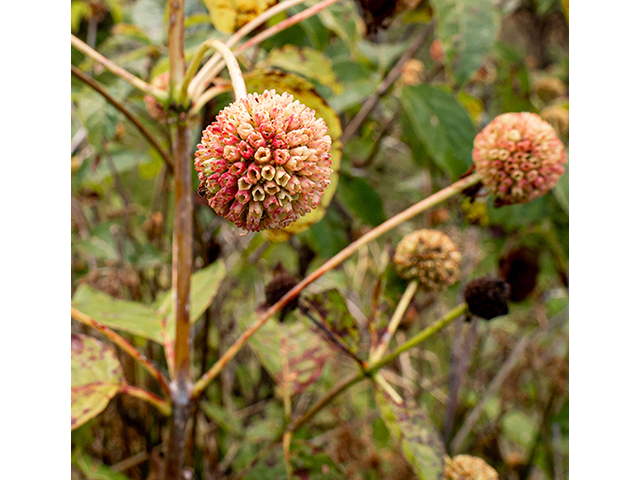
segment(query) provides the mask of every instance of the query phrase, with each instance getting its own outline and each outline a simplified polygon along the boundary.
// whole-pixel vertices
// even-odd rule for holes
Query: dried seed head
[[[245,230],[252,231],[285,227],[317,207],[329,183],[332,171],[330,150],[331,142],[325,122],[315,116],[314,112],[287,93],[281,95],[272,90],[259,94],[251,94],[233,103],[220,112],[214,123],[205,129],[196,153],[195,166],[204,192],[209,204],[217,213]]]
[[[483,459],[464,454],[456,456],[452,459],[447,456],[445,465],[444,480],[498,480],[498,475],[495,469],[488,465]]]
[[[412,232],[407,235],[399,242],[393,259],[399,276],[407,280],[418,280],[427,291],[434,291],[444,289],[457,281],[459,275],[461,256],[456,246],[448,236],[438,231],[425,229]]]
[[[565,170],[562,164],[567,163],[563,144],[558,138],[552,126],[533,113],[524,112],[502,114],[489,123],[474,139],[473,159],[477,170],[485,187],[496,197],[495,206],[527,203],[547,193],[558,181]]]
[[[465,288],[464,295],[470,311],[473,314],[487,320],[509,313],[508,304],[510,293],[510,287],[508,283],[501,279],[496,277],[487,276],[472,280]]]
[[[145,105],[151,117],[162,122],[166,122],[168,118],[168,113],[156,98],[151,95],[146,95],[144,98]],[[170,73],[171,72],[167,71],[155,77],[151,82],[151,86],[161,90],[169,91]]]
[[[281,298],[295,286],[297,285],[298,281],[292,276],[285,272],[276,275],[272,280],[265,288],[266,305],[271,306],[278,302]],[[279,318],[281,322],[288,313],[296,309],[298,306],[299,297],[295,296],[279,313]]]

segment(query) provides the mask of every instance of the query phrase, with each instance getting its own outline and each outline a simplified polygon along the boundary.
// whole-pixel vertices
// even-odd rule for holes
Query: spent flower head
[[[510,285],[501,278],[488,276],[477,278],[468,283],[464,291],[465,300],[471,313],[484,319],[489,320],[502,315],[506,315],[509,312],[508,303],[510,296]]]
[[[459,275],[461,255],[453,241],[444,233],[434,230],[423,229],[408,234],[398,243],[393,259],[399,276],[407,280],[418,280],[425,290],[430,291],[442,290],[456,282]]]
[[[489,123],[474,139],[473,161],[484,185],[496,198],[495,202],[496,206],[526,203],[546,194],[558,181],[566,169],[561,165],[566,163],[566,155],[562,144],[552,126],[533,113],[524,112],[502,114]]]
[[[254,93],[235,101],[220,112],[213,123],[205,129],[196,153],[195,166],[201,183],[198,191],[218,214],[243,229],[251,231],[285,227],[318,206],[332,175],[330,150],[331,142],[325,122],[310,109],[287,93],[280,94],[266,90],[261,94]]]
[[[498,475],[495,469],[490,466],[481,458],[463,454],[455,456],[453,459],[447,457],[446,462],[444,476],[444,480],[498,480]]]

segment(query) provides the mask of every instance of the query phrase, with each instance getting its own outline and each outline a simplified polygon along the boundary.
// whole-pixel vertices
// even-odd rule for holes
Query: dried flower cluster
[[[473,158],[477,171],[480,175],[482,182],[496,198],[495,202],[496,206],[526,203],[546,194],[557,182],[565,170],[562,164],[566,163],[566,156],[562,142],[558,138],[552,126],[533,113],[524,112],[502,114],[489,123],[476,137],[474,141]]]
[[[510,295],[510,285],[502,279],[496,277],[486,276],[485,277],[477,278],[468,283],[464,291],[465,300],[468,305],[470,313],[487,320],[503,315],[507,314],[509,311],[508,303]]]
[[[330,150],[331,142],[325,122],[320,118],[315,118],[314,112],[287,93],[281,95],[272,90],[259,94],[251,94],[234,102],[219,113],[214,123],[205,129],[196,154],[195,166],[200,180],[199,193],[207,198],[209,204],[217,213],[243,229],[250,231],[285,227],[318,206],[330,179],[332,171]]]
[[[457,281],[459,275],[461,255],[456,246],[448,236],[438,231],[425,229],[412,232],[404,237],[399,243],[396,249],[393,260],[399,275],[406,280],[418,280],[427,291],[436,291],[448,287]]]
[[[464,454],[455,456],[453,459],[447,457],[446,460],[444,479],[447,480],[498,480],[498,475],[495,469],[488,465],[483,459]]]

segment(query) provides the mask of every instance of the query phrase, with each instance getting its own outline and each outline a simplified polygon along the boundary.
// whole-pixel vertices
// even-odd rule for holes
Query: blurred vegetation
[[[266,302],[265,287],[283,272],[299,279],[379,223],[459,178],[470,167],[473,136],[497,114],[512,111],[534,111],[550,122],[568,147],[568,2],[553,0],[397,1],[393,12],[379,10],[376,2],[343,0],[241,54],[239,60],[249,84],[262,89],[273,86],[269,79],[284,73],[335,113],[337,141],[369,98],[378,98],[369,114],[349,138],[342,137],[341,160],[335,193],[319,221],[306,230],[274,244],[263,233],[243,236],[194,193],[194,262],[202,289],[192,332],[194,376],[206,371],[252,320],[257,308]],[[568,479],[568,171],[551,193],[529,204],[496,209],[486,196],[454,198],[406,223],[368,246],[308,287],[301,296],[327,318],[345,318],[346,338],[365,359],[371,332],[385,327],[406,286],[389,260],[400,237],[418,228],[437,228],[452,238],[464,256],[460,281],[442,294],[417,293],[391,346],[409,337],[460,302],[465,283],[484,274],[501,275],[511,283],[514,297],[509,314],[489,322],[461,319],[432,339],[403,355],[386,370],[385,377],[404,398],[412,399],[444,437],[447,450],[475,408],[480,408],[460,451],[485,458],[505,479]],[[161,307],[171,286],[171,228],[173,215],[171,175],[162,159],[131,124],[91,88],[72,78],[72,285],[75,302],[96,318],[119,298],[123,317],[135,307],[137,319]],[[293,388],[292,413],[298,416],[341,379],[358,370],[354,361],[331,344],[299,308],[280,321],[270,320],[210,386],[192,416],[193,426],[187,448],[187,461],[199,479],[287,479],[282,449],[272,443],[284,420],[282,364],[300,373]],[[294,473],[300,478],[417,479],[379,413],[372,385],[363,381],[339,397],[295,434],[291,444]],[[150,405],[130,396],[116,395],[103,412],[72,432],[73,479],[160,479],[164,419]],[[72,33],[147,82],[167,70],[167,8],[163,0],[72,0]],[[71,63],[101,83],[113,97],[127,106],[169,151],[168,126],[151,118],[140,92],[73,49]],[[205,39],[229,37],[212,26],[207,1],[186,0],[186,57]],[[166,372],[160,334],[136,323],[124,329],[120,316],[113,326]],[[232,98],[225,93],[206,104],[203,115],[190,124],[194,151],[201,131]],[[159,394],[157,387],[127,356],[117,352],[127,381]],[[313,366],[296,364],[296,352],[314,349]],[[400,74],[384,93],[378,88],[396,65]],[[417,45],[413,58],[400,60],[410,46]],[[91,334],[86,327],[73,323],[72,332]],[[286,17],[284,12],[267,22],[272,25]]]

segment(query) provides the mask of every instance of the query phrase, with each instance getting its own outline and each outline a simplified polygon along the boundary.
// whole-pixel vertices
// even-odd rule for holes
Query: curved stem
[[[242,74],[236,58],[229,48],[225,44],[218,40],[214,39],[210,39],[201,44],[195,54],[190,64],[184,79],[179,102],[183,102],[187,99],[189,83],[195,74],[206,52],[212,49],[217,50],[222,56],[228,68],[231,79],[232,86],[237,100],[247,95],[246,88]]]
[[[145,139],[153,146],[160,155],[171,172],[173,173],[173,165],[169,155],[153,136],[135,116],[119,102],[114,98],[97,82],[93,79],[89,77],[76,67],[71,64],[71,73],[77,78],[93,89],[102,96],[112,105],[124,115],[128,120],[132,122]]]
[[[110,71],[140,90],[153,96],[158,100],[162,102],[166,101],[169,97],[167,93],[150,85],[113,62],[102,55],[78,38],[71,34],[71,44],[75,48],[102,65]]]
[[[132,396],[146,401],[150,403],[154,406],[165,416],[170,416],[172,411],[171,406],[168,402],[157,396],[152,393],[140,388],[129,385],[122,385],[120,388],[120,392],[125,393]]]
[[[126,340],[118,334],[93,318],[76,309],[71,306],[71,317],[86,325],[99,330],[102,334],[128,354],[144,368],[152,377],[158,381],[165,395],[170,396],[169,383],[165,376],[141,353]]]
[[[189,112],[189,115],[192,116],[196,115],[207,103],[217,96],[231,89],[231,87],[227,85],[222,86],[216,86],[212,87],[207,90],[201,95],[198,98],[193,104]]]
[[[419,283],[417,280],[412,280],[407,287],[393,314],[389,324],[381,339],[380,343],[371,355],[370,358],[370,362],[373,363],[377,362],[382,356],[401,321],[405,312],[417,290]]]
[[[264,12],[243,26],[224,43],[229,48],[235,46],[242,38],[272,17],[304,1],[305,0],[286,0],[275,5]],[[188,96],[192,99],[197,99],[205,89],[209,80],[219,73],[223,68],[218,64],[223,57],[217,52],[213,57],[211,57],[190,83],[188,87]]]
[[[225,365],[233,358],[249,339],[268,319],[279,311],[294,298],[298,296],[302,290],[318,278],[337,266],[358,250],[360,246],[364,245],[396,227],[400,224],[429,208],[459,193],[478,182],[480,178],[477,173],[464,178],[406,209],[367,233],[341,251],[304,279],[294,287],[277,302],[262,314],[257,321],[244,331],[240,337],[220,358],[211,368],[208,372],[195,383],[192,394],[192,398],[197,397],[204,389],[220,372]]]

